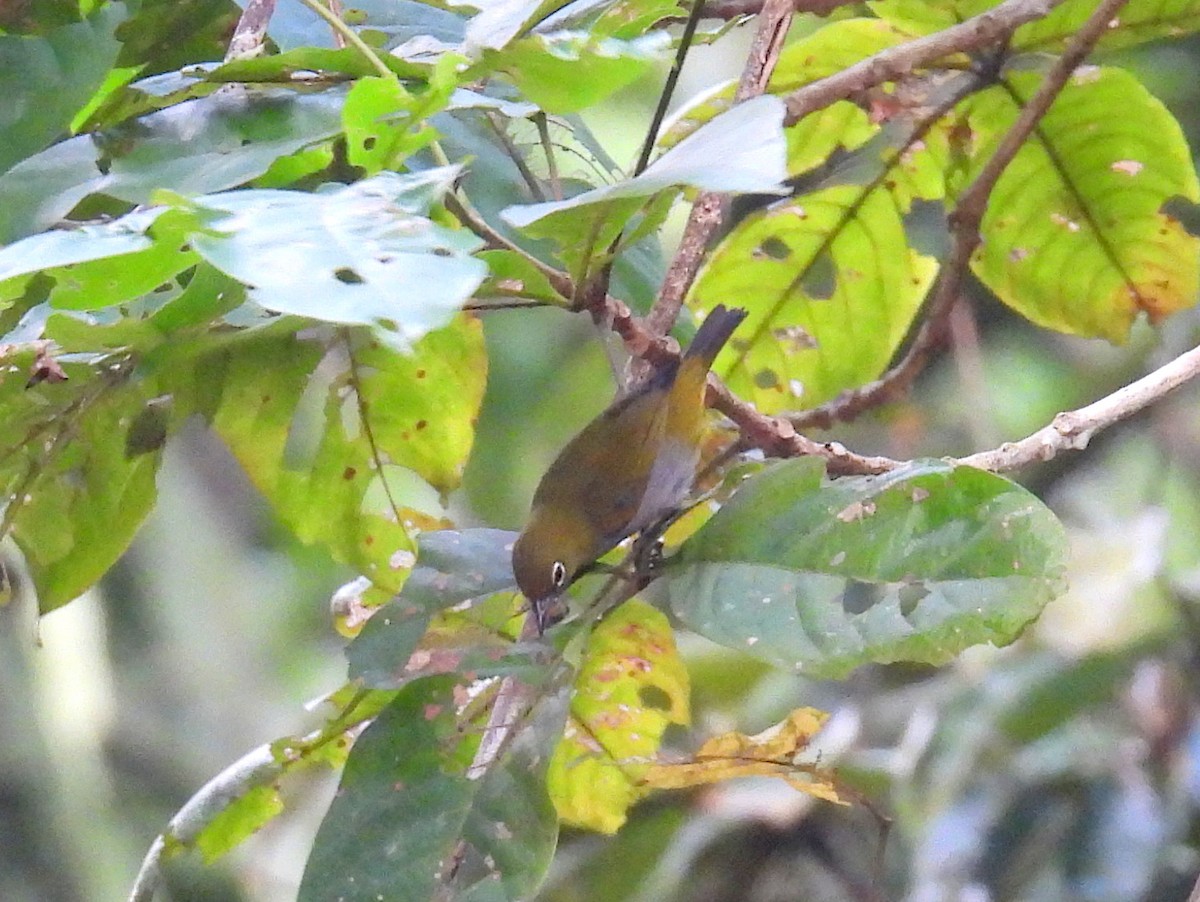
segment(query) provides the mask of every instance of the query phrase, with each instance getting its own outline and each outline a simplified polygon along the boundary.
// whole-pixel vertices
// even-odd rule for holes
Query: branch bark
[[[678,250],[672,261],[657,300],[647,317],[647,327],[655,335],[665,335],[672,328],[683,302],[711,242],[726,214],[730,196],[715,192],[703,192],[698,197],[689,216]],[[773,71],[785,37],[794,15],[793,0],[766,0],[755,37],[735,97],[735,104],[763,93]]]
[[[960,459],[960,463],[995,472],[1005,472],[1021,468],[1035,462],[1050,460],[1063,450],[1084,450],[1094,434],[1139,412],[1200,375],[1200,348],[1193,348],[1146,376],[1085,407],[1057,414],[1051,423],[1017,442],[1006,443],[995,449],[974,454]]]
[[[1006,0],[993,9],[939,32],[907,42],[883,51],[840,72],[797,89],[785,99],[787,110],[785,125],[792,125],[811,113],[870,88],[902,77],[921,67],[952,54],[972,51],[1007,39],[1021,25],[1043,18],[1064,0]]]

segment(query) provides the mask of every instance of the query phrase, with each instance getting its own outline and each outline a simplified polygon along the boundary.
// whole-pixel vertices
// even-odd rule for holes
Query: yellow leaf
[[[551,760],[548,776],[549,793],[562,820],[572,825],[611,834],[623,824],[629,807],[648,791],[640,779],[659,749],[662,736],[668,725],[689,722],[689,682],[686,670],[677,653],[672,632],[664,615],[644,603],[629,600],[605,620],[591,635],[577,681],[566,731]]]
[[[643,769],[642,786],[664,789],[686,788],[745,776],[778,776],[798,790],[828,801],[845,804],[838,794],[831,775],[814,764],[797,761],[797,756],[805,751],[812,737],[823,725],[828,715],[813,708],[801,708],[792,712],[787,719],[754,736],[733,732],[721,734],[706,741],[692,759],[658,763]]]

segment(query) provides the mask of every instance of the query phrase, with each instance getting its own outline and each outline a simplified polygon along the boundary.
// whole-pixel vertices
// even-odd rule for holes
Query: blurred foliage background
[[[831,711],[822,754],[867,801],[844,808],[814,802],[779,783],[746,781],[656,798],[640,807],[617,838],[566,834],[542,898],[571,900],[909,900],[915,902],[1010,900],[1184,900],[1200,867],[1200,426],[1196,390],[1186,389],[1151,411],[1103,434],[1085,451],[1020,475],[1064,520],[1073,538],[1071,589],[1010,649],[978,648],[948,668],[869,667],[836,684],[780,674],[697,639],[682,639],[694,678],[697,733],[762,729],[802,704]],[[278,529],[222,445],[197,428],[170,446],[159,477],[158,508],[119,567],[89,596],[37,622],[27,599],[0,609],[0,900],[113,900],[125,896],[141,856],[168,819],[203,783],[252,747],[316,723],[305,704],[340,684],[346,672],[327,609],[330,593],[352,576]],[[1185,311],[1156,333],[1145,326],[1122,348],[1038,331],[978,291],[954,313],[952,348],[922,377],[908,401],[828,435],[859,451],[902,458],[966,453],[1020,437],[1064,410],[1100,396],[1200,340],[1200,314]],[[489,384],[465,489],[446,501],[462,525],[519,526],[539,475],[563,442],[609,400],[613,386],[601,339],[578,318],[552,310],[488,314]],[[214,867],[189,859],[172,863],[171,898],[182,900],[279,900],[293,897],[313,834],[334,787],[331,776],[283,786],[290,811]],[[1194,148],[1200,147],[1200,43],[1163,43],[1120,57],[1178,116]],[[662,81],[638,83],[588,119],[617,161],[630,161]],[[738,71],[749,35],[743,27],[690,58],[679,97]],[[202,5],[183,3],[179,22]],[[208,6],[195,21],[215,22]]]

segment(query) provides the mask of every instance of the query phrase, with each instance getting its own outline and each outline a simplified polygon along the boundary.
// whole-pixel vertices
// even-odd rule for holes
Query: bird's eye
[[[567,575],[565,565],[559,561],[555,561],[552,565],[551,574],[552,578],[552,582],[555,588],[560,588],[564,585]]]

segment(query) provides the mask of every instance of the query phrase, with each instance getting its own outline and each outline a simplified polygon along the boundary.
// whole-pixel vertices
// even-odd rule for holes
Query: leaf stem
[[[314,12],[327,23],[334,32],[351,45],[371,64],[382,77],[390,79],[398,84],[400,80],[396,73],[390,69],[373,48],[364,42],[355,30],[348,25],[337,15],[317,0],[299,0],[302,4]]]

